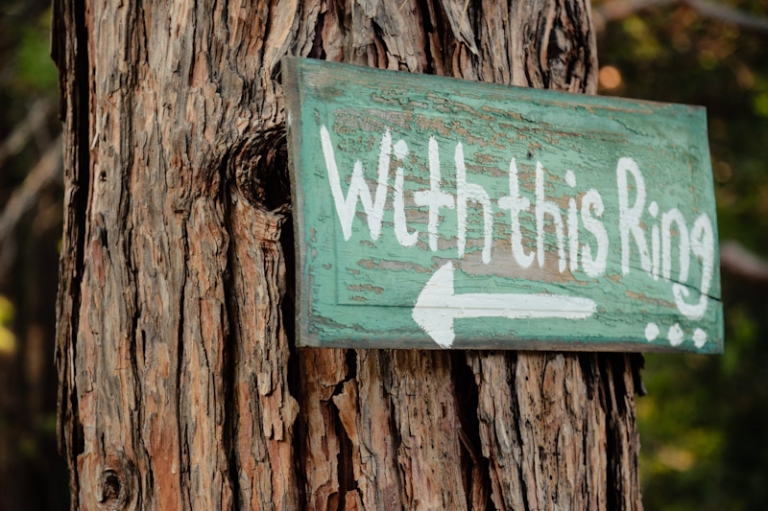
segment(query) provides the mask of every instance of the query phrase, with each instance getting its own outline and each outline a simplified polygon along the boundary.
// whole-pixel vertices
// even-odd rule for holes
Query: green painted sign
[[[299,345],[362,348],[489,348],[612,351],[688,351],[720,354],[724,344],[715,207],[704,109],[695,107],[569,94],[377,70],[288,57],[283,65],[297,254],[297,336]]]

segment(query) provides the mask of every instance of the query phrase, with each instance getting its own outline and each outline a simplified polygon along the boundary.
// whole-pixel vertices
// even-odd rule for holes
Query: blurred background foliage
[[[706,106],[718,209],[727,346],[724,356],[648,355],[643,375],[648,394],[636,401],[641,438],[641,466],[644,503],[647,510],[768,510],[768,342],[768,265],[768,169],[768,1],[762,0],[606,0],[594,0],[593,12],[598,34],[601,94]],[[53,357],[57,254],[61,233],[62,187],[57,115],[57,73],[49,57],[50,2],[33,0],[4,0],[0,8],[0,511],[68,509],[66,472],[56,453],[55,426],[56,379]]]
[[[707,109],[721,248],[723,296],[725,308],[725,354],[721,356],[681,355],[647,355],[643,377],[649,394],[636,402],[641,441],[641,467],[644,503],[647,510],[768,510],[768,299],[768,271],[760,258],[768,256],[768,2],[761,0],[732,0],[720,2],[623,2],[611,1],[593,3],[596,20],[603,23],[599,36],[600,93],[650,100],[704,105]]]
[[[57,118],[58,76],[50,55],[50,0],[1,0],[0,5],[0,511],[35,510],[64,510],[69,508],[68,483],[64,462],[56,455],[56,373],[53,361],[55,304],[57,286],[58,248],[62,226],[62,204],[60,126]]]

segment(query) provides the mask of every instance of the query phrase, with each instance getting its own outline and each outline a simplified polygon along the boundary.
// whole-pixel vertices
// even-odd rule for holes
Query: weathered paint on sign
[[[298,345],[348,347],[484,348],[723,352],[723,335],[716,220],[704,109],[695,107],[560,93],[361,68],[288,57],[283,64],[297,253],[297,338]]]

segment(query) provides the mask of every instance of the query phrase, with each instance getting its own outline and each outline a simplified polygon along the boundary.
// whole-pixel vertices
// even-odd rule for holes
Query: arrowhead
[[[451,303],[454,293],[453,263],[448,262],[435,272],[426,284],[419,296],[412,313],[413,320],[438,344],[444,348],[450,348],[455,338],[453,327],[454,318]]]

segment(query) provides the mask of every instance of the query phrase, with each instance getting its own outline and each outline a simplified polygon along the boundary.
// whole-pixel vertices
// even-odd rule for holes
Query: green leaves
[[[22,36],[21,43],[17,50],[16,56],[18,69],[17,76],[20,87],[32,88],[42,93],[55,95],[58,81],[56,69],[49,55],[50,51],[48,42],[49,38],[43,36],[50,33],[50,12],[46,12],[35,24],[25,29]]]
[[[7,355],[15,353],[17,344],[15,336],[10,328],[11,324],[13,320],[15,311],[12,302],[4,296],[0,295],[0,356]]]
[[[643,378],[650,394],[637,401],[638,425],[642,436],[641,465],[644,502],[647,510],[678,510],[768,509],[768,491],[763,483],[768,477],[768,406],[768,342],[768,303],[765,299],[768,283],[752,281],[724,271],[722,275],[726,348],[723,356],[669,355],[648,355]],[[600,66],[616,68],[622,77],[621,87],[614,90],[604,86],[601,92],[651,100],[700,104],[707,108],[718,214],[720,240],[734,240],[768,260],[768,131],[768,34],[717,17],[710,12],[706,17],[686,3],[672,3],[638,11],[626,18],[608,24],[599,41]],[[764,2],[714,2],[716,8],[724,7],[766,19],[768,8]]]

